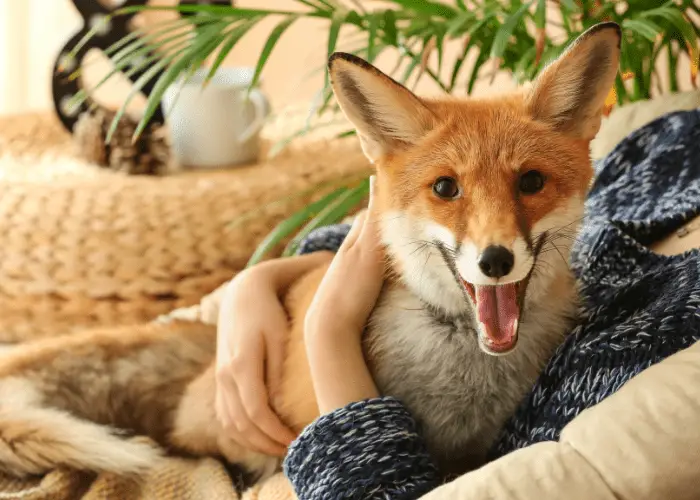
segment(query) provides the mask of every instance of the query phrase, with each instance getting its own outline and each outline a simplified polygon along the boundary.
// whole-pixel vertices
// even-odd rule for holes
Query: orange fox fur
[[[381,229],[394,279],[387,284],[366,331],[367,360],[382,392],[400,397],[422,425],[429,447],[438,457],[478,464],[501,425],[530,387],[549,355],[564,337],[576,308],[574,282],[567,265],[552,251],[540,250],[552,241],[544,237],[578,223],[592,174],[588,148],[599,127],[604,101],[616,75],[620,38],[619,27],[607,23],[590,29],[536,80],[531,88],[506,97],[484,100],[420,99],[363,61],[343,54],[332,57],[329,72],[342,110],[357,129],[364,152],[377,168],[377,202],[383,215]],[[201,456],[210,454],[263,474],[274,470],[279,461],[247,450],[226,436],[214,415],[215,329],[198,323],[177,322],[91,332],[28,343],[0,359],[0,469],[15,475],[40,474],[58,466],[126,474],[141,472],[157,460],[162,451],[145,443],[123,439],[122,430],[151,437],[167,450]],[[304,345],[303,318],[326,268],[321,266],[298,280],[284,300],[292,321],[281,390],[272,396],[272,406],[287,424],[299,432],[318,415]],[[484,287],[510,285],[517,287],[523,314],[507,334],[508,353],[484,331],[476,296]],[[508,275],[496,277],[480,274],[476,252],[494,243],[508,248],[515,258]],[[546,183],[535,196],[512,195],[520,172],[534,169],[542,173]],[[460,188],[449,202],[434,195],[436,178],[458,178]],[[568,256],[568,240],[555,248]]]

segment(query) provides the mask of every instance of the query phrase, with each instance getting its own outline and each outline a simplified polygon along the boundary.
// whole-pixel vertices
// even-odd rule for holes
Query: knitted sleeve
[[[389,397],[383,397],[353,403],[319,418],[305,429],[291,446],[284,463],[284,471],[294,487],[299,500],[330,500],[343,499],[366,500],[414,500],[438,486],[437,470],[427,452],[412,417],[404,406],[397,400]]]
[[[348,224],[336,224],[316,229],[307,235],[301,242],[296,254],[307,254],[312,252],[325,250],[334,252],[338,250],[348,233],[351,226]]]

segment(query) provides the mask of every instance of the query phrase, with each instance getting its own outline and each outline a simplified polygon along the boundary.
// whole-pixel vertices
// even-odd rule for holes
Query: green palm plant
[[[661,81],[657,64],[660,57],[668,58],[668,90],[675,91],[679,86],[677,63],[684,53],[691,61],[691,81],[695,82],[698,68],[698,27],[690,19],[700,13],[693,0],[468,0],[390,0],[380,3],[358,0],[294,0],[295,9],[281,10],[199,5],[130,7],[116,11],[115,16],[140,10],[168,10],[197,14],[166,21],[145,31],[136,31],[110,48],[107,53],[115,67],[95,87],[101,85],[119,71],[148,70],[137,83],[114,120],[113,130],[130,101],[147,82],[157,80],[135,134],[141,134],[159,105],[166,89],[179,79],[208,64],[210,79],[237,43],[258,23],[267,18],[277,18],[259,55],[251,88],[257,84],[271,54],[286,32],[300,18],[324,19],[328,27],[327,50],[329,56],[341,43],[341,31],[352,32],[352,41],[343,49],[372,62],[381,54],[390,51],[398,60],[392,75],[403,84],[414,85],[422,78],[429,78],[445,93],[471,93],[478,79],[494,75],[497,70],[508,71],[518,83],[530,80],[584,30],[602,21],[614,21],[622,26],[624,35],[620,70],[610,102],[620,104],[648,98]],[[248,264],[256,263],[280,242],[297,233],[282,253],[287,256],[295,251],[300,238],[316,227],[336,222],[361,203],[367,194],[368,184],[366,179],[342,180],[334,186],[317,187],[321,198],[279,224],[261,244]],[[318,120],[310,120],[285,143],[323,124],[321,117],[338,112],[327,77],[310,114]],[[443,49],[452,40],[462,41],[458,57],[447,68]],[[93,88],[74,97],[75,102],[85,101]],[[472,53],[476,54],[473,63],[468,62]]]

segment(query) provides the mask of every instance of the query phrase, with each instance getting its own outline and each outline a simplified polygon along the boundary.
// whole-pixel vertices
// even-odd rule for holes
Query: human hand
[[[305,339],[311,373],[318,406],[322,414],[356,401],[377,397],[378,392],[365,361],[361,345],[362,333],[379,296],[383,282],[383,253],[379,239],[373,200],[374,179],[372,177],[368,210],[356,218],[352,228],[335,256],[316,293],[305,319]]]
[[[285,343],[289,328],[287,315],[279,298],[274,275],[275,265],[260,264],[242,272],[230,282],[222,297],[217,325],[216,414],[224,428],[236,441],[249,448],[275,456],[283,456],[289,443],[294,439],[295,434],[282,423],[269,404],[269,395],[280,383]]]
[[[320,335],[335,335],[339,330],[361,334],[381,291],[384,275],[383,250],[380,242],[374,204],[374,176],[370,180],[370,197],[368,209],[356,217],[351,229],[332,261],[314,297],[305,318],[305,335],[313,341]]]

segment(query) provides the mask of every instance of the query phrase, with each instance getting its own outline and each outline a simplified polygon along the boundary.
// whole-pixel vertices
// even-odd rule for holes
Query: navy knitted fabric
[[[597,176],[586,204],[586,219],[572,253],[572,266],[579,282],[583,305],[579,324],[553,356],[533,388],[503,430],[492,451],[492,459],[539,441],[557,440],[563,427],[580,413],[618,390],[624,383],[643,370],[700,339],[700,250],[693,250],[677,256],[660,256],[645,246],[664,237],[700,213],[700,109],[669,114],[641,128],[625,139],[596,167]],[[321,500],[341,498],[374,499],[416,499],[429,488],[437,486],[437,479],[406,409],[393,398],[381,398],[365,403],[357,403],[327,415],[310,425],[291,447],[284,467],[301,500]],[[301,250],[335,249],[347,232],[348,226],[333,226],[311,236]],[[349,422],[358,423],[356,432]]]
[[[297,251],[298,254],[305,254],[325,250],[335,252],[341,245],[351,226],[348,224],[339,224],[331,226],[320,227],[309,234],[300,244]]]
[[[580,323],[551,359],[534,388],[504,430],[493,451],[493,458],[540,441],[557,440],[563,427],[583,410],[595,404],[616,391],[631,378],[653,364],[691,345],[700,338],[700,251],[694,250],[676,256],[663,256],[650,251],[646,245],[663,238],[700,213],[700,110],[669,114],[638,130],[627,138],[598,165],[598,175],[588,199],[586,221],[582,234],[573,251],[572,266],[578,278],[584,309]]]
[[[437,471],[424,447],[422,439],[418,436],[413,419],[406,409],[395,399],[387,397],[358,402],[321,417],[312,425],[306,428],[291,447],[285,464],[285,471],[289,477],[296,478],[294,485],[299,499],[322,499],[326,500],[347,499],[394,499],[409,500],[434,488],[437,478]]]

